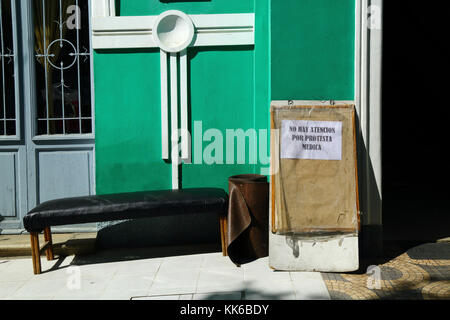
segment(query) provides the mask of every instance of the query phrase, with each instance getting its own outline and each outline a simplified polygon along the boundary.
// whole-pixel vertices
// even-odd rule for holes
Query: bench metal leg
[[[41,274],[41,262],[40,258],[39,237],[39,233],[35,232],[31,232],[33,233],[30,233],[31,241],[31,249],[33,265],[34,274]]]
[[[54,260],[53,246],[52,239],[51,229],[52,228],[48,227],[44,229],[44,238],[47,246],[46,251],[46,256],[48,261],[50,261]]]
[[[226,215],[224,216],[221,215],[219,218],[220,224],[221,244],[222,248],[222,252],[223,256],[228,256],[227,249],[228,238],[227,236],[228,232],[227,227],[227,217]]]

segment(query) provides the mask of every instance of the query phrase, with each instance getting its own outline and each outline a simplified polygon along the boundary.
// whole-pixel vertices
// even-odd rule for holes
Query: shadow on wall
[[[361,258],[370,258],[381,257],[383,254],[383,244],[382,209],[382,196],[379,191],[371,158],[366,158],[368,150],[365,142],[363,138],[360,125],[361,121],[357,113],[356,118],[357,152],[359,205],[361,224],[361,230],[359,240],[359,249]]]

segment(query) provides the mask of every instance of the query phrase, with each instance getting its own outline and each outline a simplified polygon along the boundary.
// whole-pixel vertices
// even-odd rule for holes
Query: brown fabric
[[[274,129],[281,129],[282,120],[341,121],[343,126],[342,141],[342,160],[338,161],[293,159],[280,159],[280,143],[271,147],[279,153],[277,158],[279,169],[273,176],[274,188],[274,202],[275,215],[273,231],[279,234],[326,233],[342,232],[357,233],[359,228],[357,181],[356,170],[355,119],[354,105],[344,105],[340,106],[291,106],[272,108],[272,118]]]
[[[250,262],[268,255],[268,235],[269,229],[268,225],[269,203],[269,184],[265,176],[257,175],[241,175],[229,177],[229,198],[228,221],[228,239],[227,248],[230,259],[236,264],[242,264]]]

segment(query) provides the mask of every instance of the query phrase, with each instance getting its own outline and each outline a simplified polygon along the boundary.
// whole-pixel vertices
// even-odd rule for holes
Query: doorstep
[[[92,232],[90,233],[56,233],[52,234],[54,247],[54,251],[55,255],[67,256],[81,254],[87,254],[95,252],[97,232]],[[31,256],[30,237],[28,233],[17,235],[0,235],[0,257],[18,257]],[[40,244],[42,247],[45,242],[43,233],[39,237]]]

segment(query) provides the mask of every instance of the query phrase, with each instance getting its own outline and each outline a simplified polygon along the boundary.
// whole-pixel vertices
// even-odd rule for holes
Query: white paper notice
[[[342,122],[338,121],[318,121],[296,120],[283,120],[281,131],[281,159],[300,159],[323,160],[342,160]]]

